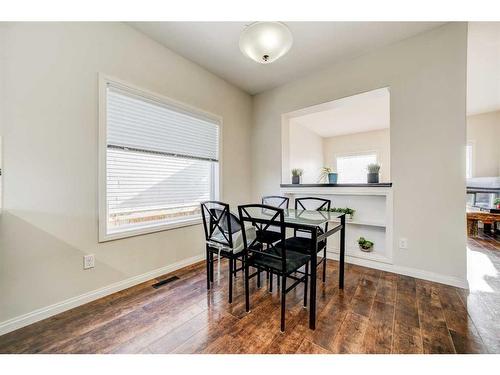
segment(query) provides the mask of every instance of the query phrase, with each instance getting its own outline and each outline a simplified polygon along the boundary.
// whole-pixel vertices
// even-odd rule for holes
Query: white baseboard
[[[155,278],[162,275],[172,272],[200,261],[204,259],[204,253],[149,272],[123,280],[95,290],[80,295],[33,311],[10,319],[0,323],[0,336],[7,333],[52,316],[95,300]],[[445,276],[426,271],[369,260],[346,256],[346,262],[367,267],[409,276],[462,288],[468,289],[468,282],[455,277]],[[327,258],[337,260],[339,256],[335,253],[327,252]]]
[[[354,257],[346,256],[345,261],[349,263],[380,270],[413,277],[416,278],[431,281],[465,289],[468,289],[468,281],[462,279],[450,276],[446,276],[423,270],[396,265],[364,259]],[[327,252],[327,259],[339,260],[339,254],[332,252]]]
[[[174,271],[198,262],[204,259],[205,255],[201,254],[149,272],[123,280],[95,290],[71,298],[33,311],[7,320],[0,323],[0,335],[2,335],[20,328],[76,307],[125,289]]]

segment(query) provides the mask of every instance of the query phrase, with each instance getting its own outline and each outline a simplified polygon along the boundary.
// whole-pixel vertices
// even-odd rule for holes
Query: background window
[[[338,183],[366,183],[367,179],[367,165],[371,163],[377,163],[377,157],[374,153],[372,154],[349,155],[347,156],[338,156],[336,160],[338,176]]]
[[[155,99],[134,90],[125,89],[108,83],[106,89],[106,156],[105,217],[100,219],[105,221],[105,237],[114,237],[118,234],[133,232],[145,233],[175,225],[189,224],[200,219],[200,201],[218,199],[219,165],[219,125],[218,121],[166,101]]]

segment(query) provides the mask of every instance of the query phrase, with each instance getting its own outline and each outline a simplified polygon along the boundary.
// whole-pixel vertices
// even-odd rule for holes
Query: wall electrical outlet
[[[86,269],[94,268],[95,266],[95,258],[94,254],[88,254],[83,257],[83,268]]]
[[[400,238],[399,241],[399,248],[402,249],[408,249],[408,239],[406,238]]]

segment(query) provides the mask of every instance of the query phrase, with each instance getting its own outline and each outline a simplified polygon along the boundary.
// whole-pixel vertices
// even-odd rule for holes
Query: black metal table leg
[[[257,288],[260,288],[261,286],[261,271],[259,267],[255,268],[257,269]]]
[[[213,252],[210,252],[210,282],[214,283],[214,256]]]
[[[206,263],[207,281],[207,290],[210,290],[211,283],[210,276],[210,251],[208,245],[206,245]]]
[[[243,258],[244,264],[244,278],[245,296],[245,300],[246,312],[250,311],[249,290],[249,266],[248,264],[246,251],[245,249],[245,254]]]
[[[311,276],[310,283],[310,297],[309,295],[310,303],[310,307],[309,328],[314,330],[316,325],[316,294],[317,272],[317,230],[316,228],[311,231],[311,241],[313,245],[311,256],[311,268],[310,272]]]
[[[339,271],[339,289],[343,289],[344,287],[344,276],[345,254],[345,215],[344,215],[342,216],[341,217],[341,224],[342,226],[340,234],[340,242]]]
[[[229,258],[229,301],[230,305],[232,303],[233,285],[233,259],[231,258]]]
[[[306,307],[307,307],[307,301],[308,287],[309,269],[309,262],[307,262],[305,266],[305,273],[304,292],[304,299],[303,306]]]

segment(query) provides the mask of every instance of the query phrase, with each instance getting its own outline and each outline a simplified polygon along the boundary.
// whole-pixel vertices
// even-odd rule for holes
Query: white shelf
[[[370,260],[375,261],[392,264],[391,259],[385,256],[380,254],[375,250],[371,252],[364,252],[356,248],[348,247],[346,250],[346,256],[357,258]],[[326,252],[328,253],[335,254],[339,254],[339,249],[333,249]]]
[[[346,219],[346,224],[351,225],[369,226],[385,228],[386,226],[386,224],[385,223],[381,223],[366,221],[347,220]],[[336,221],[331,221],[337,223],[341,222],[336,220],[334,220]]]
[[[392,188],[374,188],[370,187],[362,188],[345,188],[331,187],[317,188],[313,187],[307,188],[301,188],[289,187],[281,190],[293,199],[308,196],[316,196],[322,198],[330,199],[332,207],[349,207],[356,211],[354,218],[350,221],[346,215],[346,259],[350,259],[354,262],[360,262],[392,264],[393,233],[392,210]],[[328,240],[328,252],[330,257],[338,257],[339,233],[337,233]],[[360,236],[375,242],[374,250],[368,253],[360,251],[357,242]],[[340,222],[340,219],[332,218],[331,223],[332,227]]]

